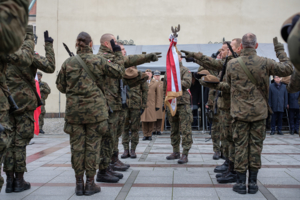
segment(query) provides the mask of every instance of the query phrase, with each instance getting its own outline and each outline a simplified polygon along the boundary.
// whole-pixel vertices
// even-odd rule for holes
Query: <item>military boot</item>
[[[221,155],[220,152],[214,152],[213,159],[215,160],[219,160]]]
[[[255,194],[258,190],[257,181],[257,177],[258,171],[249,171],[248,187],[248,193],[253,194]]]
[[[98,171],[96,181],[99,182],[115,183],[119,181],[119,178],[115,176],[114,176],[110,173],[108,167],[107,169],[101,170]]]
[[[14,189],[14,192],[22,192],[22,191],[30,189],[31,187],[30,183],[25,181],[24,178],[24,172],[15,172],[16,179],[15,180],[13,185]]]
[[[123,163],[118,159],[118,152],[114,152],[112,157],[111,159],[112,169],[115,171],[126,171],[129,167]]]
[[[229,162],[229,166],[227,171],[225,172],[227,173],[223,173],[221,177],[217,178],[218,183],[231,183],[236,182],[236,178],[237,180],[236,176],[237,176],[235,171],[234,170],[234,163],[230,161]]]
[[[165,158],[168,160],[172,160],[181,158],[180,157],[180,152],[175,152]]]
[[[237,175],[237,180],[235,185],[233,185],[233,191],[234,191],[240,194],[246,194],[246,172],[243,173],[237,172],[236,171]]]
[[[137,157],[134,149],[131,149],[130,156],[132,158],[136,158]]]
[[[178,160],[178,164],[184,164],[188,162],[188,155],[186,155],[182,154],[182,157]]]
[[[214,177],[219,178],[221,177],[227,173],[227,171],[224,171],[226,172],[215,174],[217,175]]]
[[[100,186],[97,186],[94,182],[94,177],[86,177],[86,183],[84,193],[87,197],[88,196],[92,195],[96,193],[99,193],[101,190]]]
[[[14,172],[12,171],[7,171],[6,174],[7,177],[6,182],[6,188],[5,192],[8,193],[9,193],[13,192],[14,176]]]
[[[108,171],[111,175],[120,178],[118,179],[122,179],[123,178],[123,174],[121,173],[116,172],[112,169],[112,165],[109,165],[108,170]]]
[[[84,184],[83,175],[75,175],[76,181],[76,183],[75,192],[77,196],[82,196],[84,193]]]
[[[220,166],[216,166],[216,168],[214,170],[215,173],[222,173],[226,171],[227,171],[228,167],[228,163],[229,163],[228,159],[226,158],[225,162],[221,165]]]
[[[121,156],[121,158],[125,159],[123,158],[127,158],[131,157],[129,153],[129,149],[124,149],[124,152]]]

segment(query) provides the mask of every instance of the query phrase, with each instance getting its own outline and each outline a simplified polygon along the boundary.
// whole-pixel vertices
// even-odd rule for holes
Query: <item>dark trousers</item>
[[[288,112],[289,116],[290,130],[296,130],[298,133],[299,127],[299,122],[300,118],[299,109],[289,109]]]
[[[274,112],[272,116],[271,123],[271,131],[275,131],[276,119],[277,121],[277,131],[281,131],[282,129],[282,121],[283,113],[285,112]]]

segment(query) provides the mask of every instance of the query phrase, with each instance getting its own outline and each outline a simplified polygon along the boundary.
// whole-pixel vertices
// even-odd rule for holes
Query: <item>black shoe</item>
[[[216,174],[216,178],[219,178],[226,174],[226,172],[222,172],[224,173],[220,173]]]
[[[271,131],[270,135],[274,135],[275,133],[275,131]]]
[[[16,179],[15,177],[13,188],[14,186],[14,192],[21,192],[25,190],[27,190],[31,188],[31,184],[30,183],[25,181],[24,178],[24,172],[15,172],[15,175]]]
[[[75,194],[78,196],[82,196],[84,193],[84,182],[83,175],[80,175],[76,176],[75,174],[76,180]]]
[[[149,139],[148,140],[152,141],[150,140],[152,140],[152,136],[151,136],[147,138]]]
[[[246,172],[242,173],[237,172],[237,180],[235,185],[233,185],[233,191],[234,191],[240,194],[246,194]]]
[[[218,183],[231,183],[236,182],[237,177],[235,176],[237,176],[235,171],[234,170],[234,163],[230,161],[229,160],[229,165],[228,169],[226,173],[223,173],[221,177],[217,178]]]
[[[181,158],[180,157],[180,152],[173,152],[171,155],[166,157],[167,160],[172,160]]]
[[[144,141],[148,139],[149,138],[144,136],[142,140]]]
[[[216,167],[214,170],[215,173],[222,173],[226,171],[227,171],[228,167],[228,160],[226,159],[224,163],[222,164],[223,165],[217,166]]]
[[[213,156],[214,161],[215,160],[219,160],[221,155],[220,152],[215,152]]]
[[[299,133],[299,130],[294,130],[294,133],[297,134]]]
[[[158,130],[157,135],[162,135],[160,131],[159,132]]]
[[[278,131],[278,133],[276,134],[281,135],[285,135],[281,132],[283,131]]]
[[[118,179],[122,179],[123,178],[123,174],[121,173],[116,172],[112,169],[112,165],[109,165],[108,170],[108,171],[111,175],[120,178]]]
[[[6,174],[7,178],[6,179],[6,188],[5,192],[8,193],[9,193],[13,192],[14,188],[13,189],[14,181],[15,178],[14,177],[14,172],[12,171],[7,171]]]
[[[101,170],[98,171],[96,181],[99,182],[115,183],[117,183],[119,180],[119,178],[115,176],[114,176],[110,173],[108,167],[107,169]]]
[[[248,186],[248,193],[253,194],[257,193],[258,189],[257,182],[257,177],[258,171],[249,171]]]
[[[294,135],[295,130],[294,132],[294,130],[290,130],[290,135]]]
[[[44,134],[46,133],[41,129],[39,129],[39,133]]]
[[[153,133],[152,131],[152,135],[155,135],[156,134],[155,130]]]

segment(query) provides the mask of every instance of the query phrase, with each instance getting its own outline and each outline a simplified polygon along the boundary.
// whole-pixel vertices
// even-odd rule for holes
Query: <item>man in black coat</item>
[[[299,132],[299,122],[300,118],[299,109],[299,105],[298,101],[299,101],[300,92],[299,91],[295,93],[288,93],[288,109],[290,128],[290,134],[293,135],[294,135],[294,133],[298,134]]]

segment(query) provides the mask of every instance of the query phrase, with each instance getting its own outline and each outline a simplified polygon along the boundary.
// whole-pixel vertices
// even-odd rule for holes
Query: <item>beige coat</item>
[[[148,89],[147,107],[141,117],[141,121],[144,122],[154,122],[157,120],[155,108],[160,108],[160,104],[159,101],[161,94],[159,91],[159,82],[158,82],[153,79],[151,79],[151,81],[149,85],[148,84],[149,91]]]
[[[157,111],[156,110],[156,115],[157,119],[162,119],[163,115],[162,107],[163,103],[163,94],[164,96],[163,91],[163,81],[158,81],[159,85],[159,89],[160,97],[158,101],[158,105],[160,109]]]

